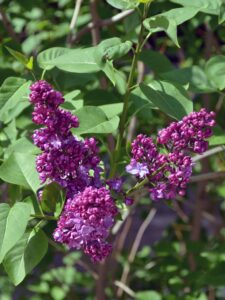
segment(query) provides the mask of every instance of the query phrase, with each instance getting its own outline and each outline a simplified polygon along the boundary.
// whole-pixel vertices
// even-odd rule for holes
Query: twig
[[[137,117],[134,115],[131,119],[128,130],[127,137],[127,141],[130,142],[132,141],[135,135],[137,124]],[[145,70],[145,64],[143,62],[139,61],[138,60],[137,67],[138,73],[137,84],[141,83],[143,81]]]
[[[67,38],[67,43],[70,47],[72,43],[73,31],[75,28],[79,14],[82,2],[84,1],[82,0],[75,0],[75,6],[73,14],[69,28],[70,30],[70,32]]]
[[[127,263],[124,268],[121,278],[120,282],[126,285],[127,279],[130,271],[130,267],[134,260],[139,247],[143,236],[145,231],[146,230],[153,219],[156,213],[156,209],[154,208],[152,208],[149,213],[147,217],[142,224],[138,231],[137,235],[135,239],[128,258]],[[120,298],[123,294],[123,290],[120,286],[117,291],[117,297]]]
[[[192,162],[196,162],[201,160],[207,157],[223,151],[225,151],[225,147],[223,146],[219,146],[217,147],[216,147],[207,151],[203,154],[194,156],[192,160],[194,161]]]
[[[87,265],[89,264],[87,264],[83,261],[81,260],[79,260],[75,263],[85,269],[87,271],[92,275],[95,280],[99,279],[98,278],[98,274]]]
[[[197,175],[192,176],[190,180],[190,182],[195,182],[211,180],[215,179],[224,178],[225,178],[225,172],[223,171],[219,172],[211,172],[203,174]]]
[[[130,296],[134,298],[135,296],[135,292],[131,289],[129,288],[131,287],[126,286],[123,282],[119,281],[116,280],[114,283],[114,285],[120,288]]]
[[[221,93],[218,100],[215,108],[215,112],[218,113],[220,110],[222,108],[225,97],[225,94],[223,93]]]
[[[93,28],[91,28],[92,42],[93,46],[97,45],[100,41],[100,32],[98,24],[101,23],[98,13],[97,8],[97,0],[90,0],[90,10],[92,18]]]
[[[128,16],[134,12],[134,11],[132,8],[131,10],[127,10],[120,13],[108,19],[102,20],[101,20],[97,23],[91,22],[87,24],[87,25],[78,32],[77,32],[76,36],[73,36],[72,41],[72,43],[79,41],[81,37],[91,30],[95,27],[106,27],[114,24],[120,21]]]
[[[0,8],[0,19],[2,22],[9,35],[12,39],[18,43],[20,42],[18,37],[11,23],[5,13],[3,9],[4,8]]]

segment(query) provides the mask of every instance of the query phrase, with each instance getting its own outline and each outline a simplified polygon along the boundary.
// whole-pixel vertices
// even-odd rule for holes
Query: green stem
[[[150,179],[146,178],[144,179],[140,182],[139,182],[133,187],[126,192],[126,196],[128,196],[132,194],[134,192],[138,190],[143,187],[143,186],[149,182],[149,180]]]
[[[58,220],[58,218],[57,217],[45,215],[31,214],[32,219],[33,218],[47,220]]]
[[[118,164],[118,160],[120,156],[121,149],[123,142],[124,133],[126,125],[127,113],[128,113],[129,101],[131,92],[134,85],[134,81],[135,73],[137,66],[138,59],[141,52],[142,46],[143,48],[143,43],[144,27],[143,22],[147,16],[148,10],[149,5],[145,5],[142,17],[141,29],[139,34],[137,46],[134,54],[129,75],[128,80],[126,91],[124,98],[124,105],[122,115],[120,120],[119,129],[119,135],[118,137],[116,146],[113,157],[112,162],[110,177],[114,177],[117,171]]]

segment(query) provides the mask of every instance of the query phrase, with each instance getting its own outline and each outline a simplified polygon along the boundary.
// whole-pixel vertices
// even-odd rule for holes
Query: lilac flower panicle
[[[204,109],[201,109],[200,112],[194,112],[185,117],[180,121],[171,123],[168,127],[159,131],[157,142],[158,144],[158,149],[151,138],[141,134],[136,137],[132,144],[132,150],[131,148],[132,157],[129,165],[126,166],[126,171],[139,179],[147,178],[151,184],[150,191],[151,198],[154,200],[165,199],[172,199],[176,197],[176,195],[184,196],[189,181],[191,176],[193,164],[192,160],[188,153],[190,152],[201,153],[205,152],[208,148],[208,142],[205,140],[212,135],[212,127],[215,126],[215,112],[208,112]],[[162,144],[167,149],[167,153],[161,151],[160,148]]]
[[[37,169],[41,182],[56,182],[67,190],[67,196],[72,196],[78,192],[83,190],[87,186],[93,185],[99,187],[101,186],[100,174],[102,170],[99,165],[100,161],[98,154],[97,144],[94,138],[85,139],[83,142],[73,136],[70,130],[79,126],[78,118],[69,112],[58,107],[65,101],[61,93],[53,89],[50,84],[42,80],[33,84],[30,88],[30,102],[34,104],[33,121],[37,124],[47,126],[34,131],[33,138],[34,144],[40,148],[43,152],[37,157],[36,164]],[[90,174],[91,169],[93,174]]]
[[[180,121],[171,123],[168,127],[159,131],[157,142],[164,145],[171,151],[190,151],[201,154],[208,149],[208,142],[205,140],[212,135],[212,131],[211,127],[215,126],[215,112],[207,112],[204,108],[197,112],[193,112],[186,116]]]
[[[108,256],[111,250],[111,246],[106,242],[106,238],[108,237],[110,229],[114,223],[114,219],[117,213],[117,209],[109,191],[104,187],[100,188],[88,187],[82,192],[77,194],[72,198],[68,200],[63,212],[58,222],[58,225],[54,233],[54,239],[58,242],[66,244],[70,248],[83,249],[83,251],[91,257],[93,261],[98,262]]]

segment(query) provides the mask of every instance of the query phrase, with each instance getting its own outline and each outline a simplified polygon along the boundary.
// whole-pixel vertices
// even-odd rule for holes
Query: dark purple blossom
[[[134,201],[135,200],[129,197],[126,197],[124,202],[125,202],[126,205],[129,206],[133,205]]]
[[[167,128],[163,129],[159,132],[157,141],[158,145],[158,149],[151,138],[141,134],[133,141],[131,150],[132,156],[130,164],[126,168],[127,172],[134,175],[139,179],[148,178],[150,185],[151,183],[150,193],[153,200],[164,199],[172,199],[176,197],[176,195],[184,196],[192,171],[193,163],[190,156],[188,154],[189,152],[202,153],[207,150],[208,146],[206,139],[212,135],[212,131],[211,127],[215,126],[215,113],[213,112],[208,113],[205,109],[201,109],[200,112],[194,112],[185,117],[181,121],[172,123]],[[164,144],[164,148],[160,146]]]
[[[160,171],[155,170],[156,175],[151,178],[150,180],[153,186],[153,187],[149,189],[152,200],[167,199],[171,199],[175,198],[177,194],[181,196],[184,196],[186,192],[187,184],[189,182],[192,172],[193,163],[190,156],[186,156],[182,153],[170,153],[164,156],[164,162],[161,167]]]
[[[193,112],[186,116],[180,121],[171,123],[168,127],[159,131],[157,142],[166,146],[169,151],[191,151],[200,154],[204,152],[208,149],[208,142],[205,140],[212,135],[212,131],[211,127],[215,126],[215,112],[207,112],[204,108],[197,112]]]
[[[107,189],[103,187],[101,188],[87,187],[83,192],[79,193],[72,198],[68,199],[63,212],[58,222],[58,225],[54,233],[54,239],[58,242],[65,244],[70,248],[81,249],[90,256],[92,260],[96,262],[104,259],[111,251],[111,245],[106,242],[106,238],[108,237],[110,228],[112,227],[117,211],[114,201]]]
[[[46,126],[47,127],[35,130],[33,136],[34,143],[43,151],[37,158],[36,163],[37,170],[42,183],[47,182],[56,182],[66,189],[68,196],[72,196],[78,192],[83,190],[88,186],[92,185],[97,187],[101,186],[100,174],[102,170],[99,165],[100,161],[98,154],[97,144],[94,138],[85,139],[84,141],[80,140],[73,136],[70,130],[79,126],[78,118],[69,112],[59,108],[59,105],[65,101],[60,92],[55,91],[46,81],[38,81],[31,86],[30,102],[34,104],[33,121],[37,124]]]

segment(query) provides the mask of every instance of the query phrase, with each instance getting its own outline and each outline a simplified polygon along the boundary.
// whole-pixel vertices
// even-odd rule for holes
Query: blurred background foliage
[[[179,27],[178,34],[181,48],[177,48],[164,33],[158,33],[150,38],[140,59],[144,64],[139,63],[139,76],[145,75],[145,81],[150,82],[153,78],[173,81],[186,87],[194,102],[195,111],[202,107],[216,111],[218,124],[214,136],[210,142],[213,147],[220,147],[220,151],[202,160],[196,159],[195,175],[189,188],[186,200],[178,199],[172,203],[156,203],[157,213],[149,228],[145,232],[138,251],[133,259],[129,260],[133,243],[137,240],[137,233],[149,210],[150,200],[143,197],[138,206],[134,208],[130,218],[118,236],[120,242],[115,256],[117,260],[106,271],[106,287],[107,299],[168,300],[180,299],[185,300],[225,299],[225,186],[224,175],[225,167],[224,152],[221,145],[225,144],[224,130],[225,126],[224,119],[225,55],[225,24],[218,25],[218,12],[211,10],[199,14]],[[22,53],[29,59],[34,56],[34,76],[39,79],[42,74],[35,59],[38,53],[52,47],[85,47],[93,45],[93,38],[90,30],[83,30],[92,19],[89,0],[85,0],[82,5],[75,29],[69,29],[74,10],[75,1],[67,0],[37,0],[29,1],[25,0],[9,1],[0,0],[0,85],[9,77],[22,77],[28,80],[34,80],[33,76],[25,66],[13,57],[7,47]],[[41,263],[25,280],[22,284],[15,288],[4,274],[3,269],[0,270],[0,300],[46,300],[81,299],[90,300],[95,299],[96,282],[100,267],[92,264],[78,252],[63,253],[64,250],[52,242],[47,255]],[[86,104],[98,106],[113,103],[120,103],[124,87],[124,76],[128,74],[132,56],[129,52],[124,58],[115,62],[115,67],[122,72],[115,87],[107,82],[102,72],[85,74],[67,73],[54,69],[46,73],[45,78],[66,94],[75,91],[68,99],[67,108],[74,110]],[[1,125],[0,140],[0,155],[5,158],[10,155],[14,142],[23,137],[29,137],[33,127],[30,115],[32,110],[26,103],[19,112],[13,108],[15,118],[5,125]],[[108,26],[99,26],[101,40],[116,36],[120,37],[124,40],[135,40],[140,21],[138,13],[134,12],[119,22]],[[135,126],[132,135],[138,132],[154,133],[160,128],[168,124],[171,119],[161,112],[154,110],[149,106],[139,110],[134,120]],[[218,85],[223,86],[221,90],[215,87],[214,73],[207,72],[207,61],[215,55],[219,56],[220,73]],[[101,0],[96,2],[100,20],[106,20],[120,12]],[[151,15],[177,7],[176,1],[156,0],[151,5]],[[11,199],[18,199],[21,191],[12,184],[7,188],[2,182],[1,187],[2,200],[9,194]],[[121,283],[120,278],[125,269],[129,263],[128,279],[122,287],[123,293],[118,293]],[[142,96],[134,94],[130,113],[139,108]],[[101,151],[106,158],[107,141],[99,135],[102,144]],[[25,147],[31,154],[34,150],[27,139],[25,143],[16,146]],[[48,224],[46,229],[50,234],[53,230],[54,224]],[[205,178],[199,174],[207,174]]]

